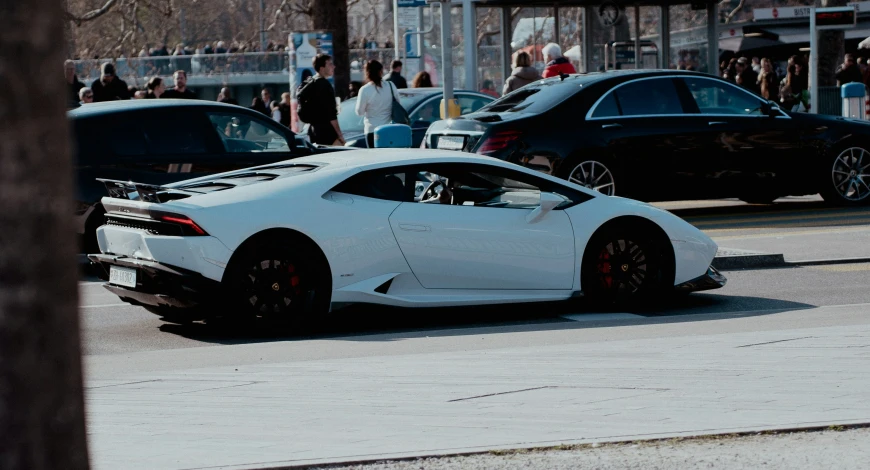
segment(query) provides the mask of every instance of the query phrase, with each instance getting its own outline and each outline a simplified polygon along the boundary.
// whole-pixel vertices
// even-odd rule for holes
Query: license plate
[[[135,269],[132,269],[110,266],[109,275],[109,281],[110,283],[132,288],[136,288],[136,277],[137,273]]]
[[[462,150],[464,147],[464,137],[458,136],[440,136],[437,142],[437,149],[454,150]]]

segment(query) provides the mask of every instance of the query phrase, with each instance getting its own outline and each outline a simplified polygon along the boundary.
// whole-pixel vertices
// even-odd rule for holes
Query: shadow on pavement
[[[165,324],[160,327],[161,331],[198,341],[217,344],[237,344],[293,340],[328,339],[350,341],[387,341],[424,336],[452,336],[531,331],[542,331],[705,321],[727,318],[761,316],[789,310],[815,308],[808,304],[772,299],[711,294],[695,294],[668,300],[665,304],[603,309],[578,301],[503,305],[461,308],[401,308],[372,305],[355,305],[335,312],[300,331],[295,332],[263,321],[245,326],[221,320],[213,320],[185,325]],[[641,316],[635,319],[571,321],[560,315],[594,313],[631,313]]]

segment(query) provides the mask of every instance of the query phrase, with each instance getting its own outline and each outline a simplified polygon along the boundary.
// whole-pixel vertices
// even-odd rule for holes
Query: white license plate
[[[442,136],[438,138],[437,145],[437,149],[454,150],[462,150],[464,147],[464,137],[456,136]]]
[[[137,273],[135,269],[132,269],[110,266],[109,275],[109,281],[110,283],[132,288],[136,288],[136,279]]]

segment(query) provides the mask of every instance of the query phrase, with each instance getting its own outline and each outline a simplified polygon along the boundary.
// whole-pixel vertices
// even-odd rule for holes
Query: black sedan
[[[398,90],[399,101],[409,114],[412,130],[412,147],[416,148],[421,145],[426,131],[431,123],[440,119],[440,105],[443,95],[442,88],[412,88]],[[338,117],[339,124],[348,147],[366,148],[363,118],[355,113],[357,98],[350,98],[340,104],[340,111]],[[488,95],[470,91],[456,90],[455,97],[459,103],[462,114],[470,113],[478,110],[496,99]]]
[[[841,117],[789,112],[762,98],[717,77],[695,72],[638,70],[595,73],[556,77],[536,82],[511,93],[465,117],[433,123],[426,136],[426,147],[461,150],[492,156],[547,172],[610,195],[620,195],[648,201],[736,197],[752,203],[768,203],[781,196],[821,193],[826,201],[840,205],[870,204],[870,124]]]
[[[88,104],[67,112],[72,123],[75,143],[75,167],[77,182],[76,226],[85,254],[98,252],[95,235],[96,228],[103,224],[105,212],[99,202],[107,190],[96,178],[128,180],[153,184],[165,184],[211,174],[270,163],[318,153],[346,150],[341,147],[315,147],[264,115],[242,107],[207,101],[162,99],[118,101]]]

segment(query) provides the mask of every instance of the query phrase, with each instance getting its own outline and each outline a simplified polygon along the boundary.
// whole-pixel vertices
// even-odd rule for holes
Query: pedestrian
[[[261,98],[259,96],[255,96],[252,100],[252,103],[249,109],[263,114],[271,117],[271,112],[267,109]]]
[[[271,110],[278,101],[273,100],[271,94],[270,90],[265,87],[261,89],[261,98],[266,108]]]
[[[94,102],[94,95],[90,87],[84,87],[79,90],[79,95],[78,93],[79,99],[78,106],[80,106]]]
[[[337,118],[338,111],[334,89],[328,79],[334,74],[335,67],[331,56],[326,54],[317,54],[313,60],[313,67],[317,73],[301,84],[297,92],[297,116],[302,122],[310,124],[309,133],[312,142],[322,145],[344,145],[345,143]]]
[[[238,105],[238,101],[231,97],[231,90],[227,87],[223,87],[220,91],[217,101],[228,104]]]
[[[407,83],[405,78],[401,75],[403,64],[400,60],[393,60],[391,64],[391,72],[385,80],[390,82],[394,84],[396,88],[401,89],[407,88]]]
[[[76,107],[79,101],[80,103],[79,91],[86,86],[78,78],[76,74],[76,64],[71,60],[66,60],[64,63],[64,74],[68,89],[68,108]]]
[[[555,77],[564,74],[575,74],[576,72],[574,67],[567,58],[563,56],[559,45],[554,43],[549,43],[543,47],[541,51],[545,58],[547,64],[543,73],[543,78]]]
[[[128,85],[121,79],[115,75],[115,68],[113,64],[108,62],[101,65],[101,77],[93,82],[90,88],[93,92],[94,98],[94,102],[101,102],[117,100],[127,100],[131,97],[129,93]]]
[[[417,73],[412,81],[411,88],[426,88],[433,87],[433,85],[430,74],[424,71]]]
[[[496,90],[495,91],[495,86],[492,80],[487,79],[482,82],[482,86],[480,92],[495,98],[499,98],[500,96]]]
[[[196,93],[186,87],[187,76],[185,70],[177,70],[173,75],[175,87],[164,92],[161,98],[190,99],[197,99]]]
[[[748,91],[759,94],[758,83],[758,75],[752,68],[749,61],[746,57],[740,57],[736,63],[736,72],[735,83]]]
[[[156,99],[161,97],[165,93],[166,89],[163,79],[156,76],[151,78],[148,82],[146,86],[146,90],[147,90],[145,98],[148,99]]]
[[[846,54],[843,63],[839,68],[835,76],[838,82],[838,87],[849,83],[858,82],[863,82],[863,77],[854,57],[852,54]]]
[[[514,58],[514,67],[512,71],[511,76],[507,79],[503,88],[503,94],[507,94],[528,84],[541,79],[541,74],[532,66],[531,55],[524,51],[519,51]]]
[[[278,104],[278,108],[280,112],[280,118],[278,122],[284,126],[289,128],[291,124],[292,103],[291,99],[291,95],[288,91],[281,94],[281,100]]]
[[[760,63],[761,71],[758,76],[758,83],[761,96],[768,100],[776,100],[778,93],[778,78],[773,68],[771,61],[767,58],[763,58]]]
[[[367,83],[360,90],[356,104],[355,111],[357,115],[364,117],[364,131],[368,148],[374,148],[374,130],[378,127],[392,122],[392,110],[393,100],[396,99],[397,90],[392,82],[382,80],[383,68],[382,64],[376,60],[372,60],[365,65],[365,76]]]

